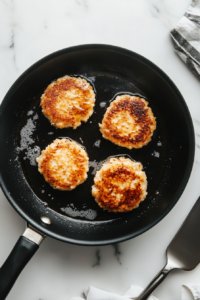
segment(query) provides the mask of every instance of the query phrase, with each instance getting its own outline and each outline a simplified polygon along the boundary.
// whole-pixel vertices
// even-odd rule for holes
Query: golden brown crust
[[[102,121],[102,124],[99,124],[101,132],[104,138],[109,140],[118,145],[129,149],[136,148],[140,148],[150,142],[151,138],[156,127],[156,121],[153,115],[151,108],[148,107],[148,102],[142,98],[134,96],[127,95],[123,95],[117,97],[110,105],[107,110]]]
[[[147,181],[146,177],[145,172],[142,171],[143,166],[139,163],[134,162],[129,159],[122,157],[118,158],[113,158],[104,164],[100,170],[96,174],[94,180],[94,184],[92,188],[92,194],[95,198],[100,207],[107,210],[111,212],[125,212],[130,211],[139,206],[139,203],[144,200],[147,194]]]
[[[66,139],[56,139],[53,143],[48,146],[37,159],[39,172],[43,175],[45,179],[53,188],[63,190],[72,190],[78,185],[82,183],[86,180],[89,167],[88,166],[88,158],[87,154],[83,148],[76,144],[76,143]]]
[[[95,101],[95,94],[92,87],[85,79],[81,78],[77,78],[68,76],[63,77],[58,79],[49,85],[41,97],[41,104],[43,114],[48,118],[52,125],[58,128],[63,128],[72,127],[75,129],[80,125],[83,120],[85,123],[92,114]]]

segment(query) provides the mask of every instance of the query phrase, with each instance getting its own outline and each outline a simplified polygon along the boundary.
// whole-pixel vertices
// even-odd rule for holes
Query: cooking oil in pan
[[[125,91],[121,91],[117,93],[111,98],[113,99],[109,100],[109,103],[113,102],[116,98],[118,96],[128,95],[137,97],[142,98],[146,100],[148,99],[144,96],[138,93],[127,92]]]
[[[76,210],[78,209],[74,206],[73,202],[72,204],[70,204],[65,207],[60,208],[61,211],[68,215],[72,217],[79,217],[84,218],[88,220],[93,220],[95,219],[97,215],[97,211],[91,209],[81,210]]]
[[[116,158],[123,157],[128,158],[134,162],[136,161],[129,155],[125,154],[117,154],[119,155],[114,155],[110,156],[104,160],[97,162],[96,160],[92,161],[89,161],[89,167],[92,167],[93,169],[91,173],[91,174],[95,175],[97,171],[101,169],[102,165],[108,161],[108,160],[112,158]]]
[[[34,114],[34,111],[30,110],[26,115],[30,117],[27,119],[27,123],[23,126],[20,132],[21,139],[20,140],[20,145],[17,150],[19,151],[23,151],[24,153],[23,159],[25,160],[27,159],[29,160],[31,165],[34,166],[38,165],[37,164],[36,162],[36,158],[40,155],[41,151],[40,147],[38,145],[34,145],[35,143],[35,141],[32,136],[33,136],[34,132],[36,129],[36,123],[35,123],[38,118],[38,113]]]
[[[103,102],[99,102],[101,103],[99,104],[101,108],[107,107],[106,106],[107,104],[104,100]]]

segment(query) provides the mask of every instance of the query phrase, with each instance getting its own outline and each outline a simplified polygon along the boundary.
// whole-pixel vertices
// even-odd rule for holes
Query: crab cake
[[[144,200],[147,194],[147,180],[146,175],[144,171],[142,171],[143,167],[141,163],[135,162],[127,158],[122,157],[118,158],[112,158],[107,161],[96,174],[94,180],[94,184],[92,187],[92,194],[100,207],[111,212],[127,212],[132,210],[138,207],[140,202]]]
[[[148,102],[142,98],[134,96],[128,95],[117,96],[107,109],[101,124],[99,124],[101,132],[104,138],[109,140],[118,146],[125,147],[129,149],[136,148],[140,148],[148,144],[151,140],[153,133],[156,128],[156,121],[151,109],[148,106]]]
[[[77,186],[82,183],[87,179],[87,173],[89,169],[88,164],[88,157],[86,151],[80,146],[78,144],[67,139],[56,139],[53,143],[46,147],[46,148],[36,160],[38,163],[38,168],[39,172],[43,175],[45,180],[55,189],[64,190],[73,190]]]
[[[81,121],[87,122],[87,121],[93,112],[93,108],[95,103],[95,94],[93,89],[91,85],[85,79],[67,76],[64,76],[51,83],[47,88],[44,93],[41,97],[41,104],[43,114],[48,118],[51,124],[58,128],[62,128],[73,127],[74,130],[81,125]]]

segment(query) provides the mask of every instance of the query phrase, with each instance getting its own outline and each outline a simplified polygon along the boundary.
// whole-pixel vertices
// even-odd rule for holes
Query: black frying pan
[[[0,108],[0,184],[8,200],[15,209],[27,222],[28,228],[24,234],[18,241],[12,253],[0,270],[0,300],[5,298],[17,277],[25,265],[37,249],[40,242],[45,235],[50,236],[59,240],[80,245],[103,245],[125,241],[138,235],[149,229],[161,220],[171,209],[179,199],[188,181],[192,168],[194,157],[194,132],[191,117],[185,102],[179,91],[170,79],[155,65],[140,55],[122,48],[106,45],[82,45],[61,50],[40,60],[23,73],[10,89],[4,99]],[[136,209],[131,212],[122,214],[106,212],[99,208],[91,194],[91,187],[93,183],[95,161],[99,163],[113,155],[127,155],[133,159],[142,163],[148,179],[148,195],[144,202]],[[102,138],[97,125],[102,119],[109,102],[119,93],[138,94],[146,98],[157,119],[157,127],[152,140],[149,144],[141,149],[128,150],[117,146]],[[65,75],[82,76],[91,82],[96,92],[95,112],[88,121],[76,129],[55,129],[43,115],[39,106],[41,95],[49,83]],[[87,150],[91,164],[88,179],[74,190],[69,192],[54,190],[45,181],[34,163],[34,150],[36,155],[39,148],[43,149],[55,139],[55,138],[68,137],[82,144]],[[28,122],[32,122],[32,141],[29,145],[29,149],[19,150],[21,146],[21,130],[27,126]],[[96,147],[95,142],[100,140],[100,147]]]

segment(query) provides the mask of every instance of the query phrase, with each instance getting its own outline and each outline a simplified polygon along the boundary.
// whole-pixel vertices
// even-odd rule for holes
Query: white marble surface
[[[139,53],[151,60],[167,73],[175,83],[183,95],[188,105],[193,118],[196,134],[196,150],[194,167],[188,184],[182,196],[174,208],[162,221],[149,231],[136,238],[115,246],[95,247],[83,247],[65,244],[48,237],[20,276],[7,299],[34,300],[59,300],[69,299],[73,296],[78,296],[86,286],[91,285],[122,294],[126,291],[131,284],[145,286],[164,265],[165,261],[165,249],[200,194],[200,83],[174,52],[169,32],[185,12],[190,2],[186,0],[105,0],[98,1],[86,0],[31,0],[0,0],[0,99],[2,99],[14,80],[27,68],[36,61],[46,55],[59,49],[74,45],[90,43],[103,43],[121,46]],[[0,266],[3,262],[24,228],[24,222],[11,207],[0,190]],[[200,281],[200,266],[190,272],[174,271],[154,293],[160,300],[176,300],[180,299],[181,284]]]

